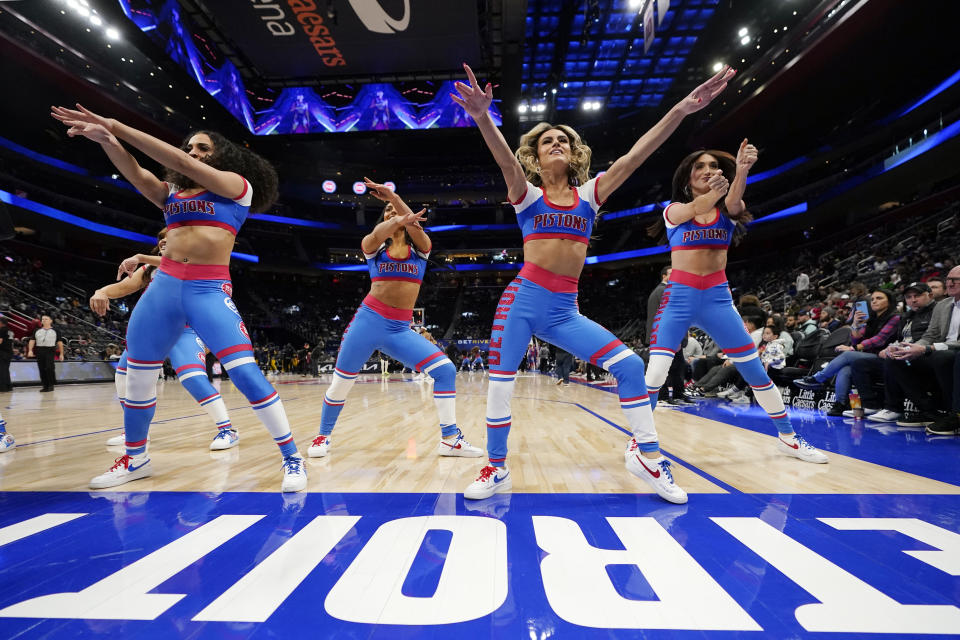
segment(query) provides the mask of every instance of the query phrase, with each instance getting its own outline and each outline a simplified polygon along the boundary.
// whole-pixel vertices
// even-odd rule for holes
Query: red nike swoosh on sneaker
[[[780,439],[781,442],[787,446],[797,450],[799,449],[799,445],[798,443],[790,444]]]
[[[648,468],[642,461],[641,457],[638,454],[636,457],[643,467],[652,477],[656,478],[660,478],[660,473],[659,468],[655,473]]]

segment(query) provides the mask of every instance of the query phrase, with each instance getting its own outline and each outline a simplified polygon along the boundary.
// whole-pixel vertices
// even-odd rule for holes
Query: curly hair
[[[539,174],[539,166],[537,149],[540,138],[547,130],[556,129],[562,131],[567,137],[570,143],[571,152],[573,156],[568,168],[568,182],[573,186],[579,186],[586,183],[589,179],[589,171],[592,153],[590,147],[583,143],[582,139],[576,131],[567,125],[553,125],[542,121],[521,137],[519,146],[515,154],[523,169],[528,181],[538,187],[543,184]]]
[[[263,212],[270,208],[278,199],[278,176],[272,165],[265,159],[246,148],[233,143],[217,132],[205,130],[196,130],[186,136],[180,146],[181,150],[186,151],[190,139],[195,135],[204,134],[210,138],[213,144],[213,153],[203,161],[207,164],[220,170],[234,172],[245,178],[251,185],[253,192],[250,212]],[[183,189],[190,189],[198,186],[194,180],[168,168],[164,174],[164,180]]]

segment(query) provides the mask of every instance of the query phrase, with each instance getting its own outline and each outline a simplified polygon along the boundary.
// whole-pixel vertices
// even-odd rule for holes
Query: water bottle
[[[864,413],[858,391],[854,390],[849,395],[849,402],[855,419],[861,419],[864,417]]]

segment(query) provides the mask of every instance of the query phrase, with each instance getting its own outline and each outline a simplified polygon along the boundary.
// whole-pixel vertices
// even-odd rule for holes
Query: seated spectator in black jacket
[[[793,381],[798,387],[806,389],[815,389],[820,387],[831,378],[835,377],[836,400],[828,415],[839,417],[848,406],[848,398],[851,387],[852,363],[859,360],[878,359],[878,353],[887,347],[895,338],[900,319],[896,311],[896,302],[892,293],[884,289],[878,289],[871,293],[869,314],[865,317],[859,311],[855,316],[854,325],[850,335],[850,345],[841,345],[835,348],[839,355],[828,363],[826,367],[812,375]]]
[[[864,411],[870,421],[877,422],[895,422],[901,418],[904,407],[904,391],[895,378],[888,375],[890,345],[879,352],[877,359],[861,359],[851,363],[853,385],[858,389]],[[908,310],[902,317],[894,344],[903,343],[913,343],[920,340],[929,326],[935,305],[930,288],[926,283],[913,282],[904,289],[904,300]],[[884,379],[884,397],[880,398],[874,384]],[[909,422],[915,421],[914,416],[902,416]]]
[[[949,297],[936,304],[928,329],[917,342],[889,352],[891,363],[890,372],[906,391],[906,395],[926,414],[925,418],[933,418],[933,424],[927,426],[927,433],[942,435],[955,434],[960,426],[960,415],[957,410],[960,405],[960,380],[954,376],[957,353],[960,349],[960,275],[960,267],[953,267],[945,278],[946,290]],[[939,399],[928,394],[928,389],[940,390]]]

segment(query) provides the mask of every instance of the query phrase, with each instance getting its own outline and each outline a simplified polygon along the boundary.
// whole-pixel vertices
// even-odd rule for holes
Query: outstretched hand
[[[98,290],[90,297],[89,304],[92,311],[101,317],[105,315],[109,309],[110,299],[104,294]]]
[[[736,166],[738,170],[749,170],[758,158],[758,149],[753,145],[748,143],[746,137],[742,142],[737,153],[736,160]]]
[[[136,255],[124,259],[120,264],[118,268],[117,281],[119,281],[125,275],[132,277],[140,263],[138,256]]]
[[[377,183],[366,177],[364,177],[364,183],[367,188],[370,195],[384,202],[389,202],[397,197],[394,191],[385,185]]]
[[[420,223],[426,221],[426,208],[419,210],[419,212],[406,214],[397,216],[398,221],[401,226],[406,227],[410,226],[418,229],[422,229]]]
[[[725,65],[722,70],[693,90],[689,95],[679,102],[677,106],[680,111],[686,114],[693,113],[704,108],[717,96],[726,88],[728,81],[732,79],[737,71]]]
[[[94,113],[77,103],[75,109],[57,106],[51,107],[51,116],[70,126],[75,126],[79,123],[86,123],[92,125],[100,125],[108,132],[112,133],[116,120],[109,118],[105,118]]]
[[[455,86],[460,95],[450,94],[452,99],[459,105],[472,117],[476,119],[486,113],[493,101],[492,86],[489,82],[481,89],[474,73],[465,62],[463,66],[468,76],[469,85],[456,81]]]

